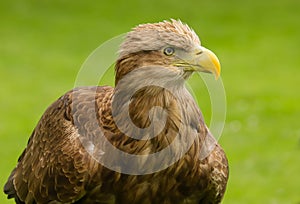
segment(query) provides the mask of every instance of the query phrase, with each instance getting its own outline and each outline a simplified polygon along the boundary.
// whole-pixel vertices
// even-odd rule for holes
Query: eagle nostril
[[[203,50],[202,52],[201,50],[197,52],[196,55],[199,55],[203,53]]]

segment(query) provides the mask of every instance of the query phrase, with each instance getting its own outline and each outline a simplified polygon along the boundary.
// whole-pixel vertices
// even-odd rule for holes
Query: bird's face
[[[121,46],[119,60],[118,59],[119,65],[123,63],[124,66],[116,66],[116,82],[125,75],[131,71],[140,67],[151,66],[158,66],[176,73],[176,75],[180,75],[185,79],[189,77],[194,72],[205,72],[214,74],[217,79],[220,74],[220,64],[218,59],[214,53],[202,46],[198,37],[194,31],[180,21],[171,20],[171,22],[167,21],[151,24],[143,24],[136,27],[132,31],[128,33],[123,44]]]
[[[166,67],[181,74],[186,78],[194,72],[204,72],[211,73],[215,75],[216,79],[220,76],[220,64],[218,59],[216,55],[211,51],[199,45],[196,44],[187,50],[175,46],[169,45],[165,46],[161,51],[162,55],[165,55],[164,58],[168,58],[170,59],[165,61],[168,62]]]

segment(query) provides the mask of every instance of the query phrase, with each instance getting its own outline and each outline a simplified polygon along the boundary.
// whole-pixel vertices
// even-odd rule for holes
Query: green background
[[[56,0],[24,1],[0,1],[0,95],[0,156],[1,160],[0,171],[0,186],[3,186],[10,172],[16,164],[17,159],[23,150],[32,131],[46,107],[66,91],[73,88],[77,73],[87,56],[104,41],[128,31],[138,23],[155,22],[171,18],[180,19],[190,25],[199,35],[203,45],[216,53],[221,62],[222,68],[221,76],[226,90],[227,104],[227,116],[224,131],[219,141],[227,153],[230,165],[230,178],[223,203],[300,203],[300,127],[299,123],[300,117],[300,0],[254,0],[250,1],[232,0],[156,1],[137,0],[131,1],[60,1]],[[203,84],[194,76],[190,82],[207,122],[211,116],[210,103]],[[0,203],[14,203],[7,201],[4,194],[0,194]],[[113,77],[109,75],[105,82],[113,85]]]

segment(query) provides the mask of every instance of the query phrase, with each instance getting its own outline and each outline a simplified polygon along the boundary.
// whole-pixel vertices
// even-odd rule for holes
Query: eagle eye
[[[174,48],[170,47],[168,47],[164,49],[164,54],[168,56],[170,56],[175,52]]]

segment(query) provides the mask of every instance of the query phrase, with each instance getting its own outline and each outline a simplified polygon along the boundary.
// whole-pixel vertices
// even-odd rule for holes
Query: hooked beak
[[[189,63],[190,66],[184,68],[184,71],[193,71],[206,72],[214,74],[217,80],[220,75],[220,63],[216,55],[211,51],[201,46],[196,49],[195,50],[192,54],[192,59]]]

